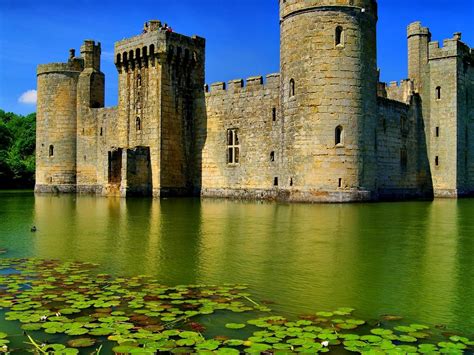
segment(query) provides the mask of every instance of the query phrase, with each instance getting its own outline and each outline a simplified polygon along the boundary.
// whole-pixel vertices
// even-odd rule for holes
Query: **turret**
[[[375,188],[375,155],[374,148],[377,105],[376,101],[377,87],[376,41],[377,4],[375,0],[280,0],[281,30],[281,101],[285,127],[285,158],[288,169],[287,182],[296,195],[295,199],[307,199],[313,196],[319,200],[337,201],[370,199]]]
[[[81,47],[81,57],[84,63],[84,70],[81,74],[79,81],[78,96],[78,104],[83,108],[97,108],[104,107],[105,85],[105,76],[100,70],[101,46],[100,42],[96,43],[92,40],[85,40],[83,45]]]
[[[425,77],[424,73],[426,73],[428,61],[428,45],[431,40],[431,34],[428,28],[422,26],[420,22],[414,22],[408,26],[407,30],[408,46],[408,75],[410,79],[414,81],[415,89],[416,91],[421,93],[423,85],[422,79]]]
[[[38,98],[37,111],[36,188],[36,192],[74,192],[76,181],[76,137],[77,125],[76,121],[77,87],[79,76],[83,68],[83,60],[71,56],[68,62],[39,65],[37,71],[37,82]]]

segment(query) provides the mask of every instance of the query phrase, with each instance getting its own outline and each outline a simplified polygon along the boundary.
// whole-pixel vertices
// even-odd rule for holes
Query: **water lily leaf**
[[[246,327],[246,325],[244,324],[232,323],[228,323],[224,326],[229,329],[241,329]]]
[[[215,340],[207,340],[197,345],[196,344],[196,349],[201,350],[214,350],[218,348],[221,343],[219,341]]]
[[[144,350],[134,346],[125,345],[121,345],[113,348],[112,349],[113,352],[117,354],[128,354],[132,353],[132,351],[137,349],[142,350]]]
[[[316,315],[323,318],[329,318],[335,315],[333,314],[335,313],[330,312],[326,312],[322,311],[324,312],[317,312]]]
[[[20,328],[26,331],[36,331],[41,329],[42,328],[42,324],[40,323],[30,323],[26,324],[23,324]]]
[[[227,348],[219,348],[216,353],[216,354],[227,355],[236,355],[240,354],[240,351],[236,350],[237,349]]]
[[[361,340],[370,342],[371,343],[378,343],[382,341],[382,338],[380,336],[374,335],[365,335],[360,337]]]
[[[96,340],[91,338],[77,338],[79,339],[74,339],[67,342],[68,345],[73,348],[85,348],[93,346],[96,342]]]

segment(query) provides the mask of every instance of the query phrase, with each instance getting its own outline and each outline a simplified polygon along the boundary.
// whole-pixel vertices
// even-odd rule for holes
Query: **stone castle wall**
[[[210,90],[206,95],[206,116],[207,128],[200,131],[206,136],[200,138],[206,142],[202,154],[202,195],[209,196],[271,197],[275,195],[277,186],[290,184],[281,180],[282,153],[280,148],[282,136],[282,120],[279,107],[280,77],[277,73],[266,77],[265,84],[262,77],[252,77],[244,81],[240,79],[229,82],[226,88],[226,83],[216,83],[210,86]],[[238,140],[239,158],[237,163],[229,163],[228,138],[229,130],[236,130]]]
[[[72,49],[68,62],[38,66],[37,192],[73,192],[117,196],[143,195],[148,196],[187,195],[311,202],[340,202],[439,196],[454,197],[474,193],[474,51],[461,41],[459,33],[442,43],[432,42],[429,30],[416,21],[408,27],[408,47],[409,79],[388,84],[378,82],[376,55],[377,2],[373,0],[280,0],[281,34],[281,73],[204,86],[205,40],[197,36],[189,37],[160,30],[159,21],[147,22],[142,34],[115,43],[115,61],[119,78],[119,102],[117,107],[104,108],[105,77],[100,71],[100,44],[86,39],[79,58]]]

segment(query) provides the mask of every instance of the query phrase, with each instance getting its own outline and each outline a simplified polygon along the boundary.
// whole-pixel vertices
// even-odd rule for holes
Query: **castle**
[[[474,192],[474,50],[461,41],[460,32],[441,44],[431,40],[430,30],[417,22],[408,26],[408,79],[386,85],[380,82],[376,59],[377,0],[279,0],[281,36],[281,73],[211,84],[204,85],[205,39],[195,36],[189,37],[162,30],[159,21],[148,21],[141,35],[115,43],[115,62],[119,77],[118,107],[104,108],[104,76],[100,69],[101,45],[90,40],[84,41],[79,58],[72,49],[68,62],[38,66],[37,149],[36,191],[90,193],[108,196],[146,195],[151,196],[188,195],[312,202],[336,202],[464,196]]]

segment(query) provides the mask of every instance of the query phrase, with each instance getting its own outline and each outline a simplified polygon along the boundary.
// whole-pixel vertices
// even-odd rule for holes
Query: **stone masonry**
[[[441,44],[432,41],[429,29],[416,22],[407,26],[409,79],[387,84],[380,82],[376,59],[377,0],[279,0],[281,37],[280,73],[205,85],[205,40],[197,36],[189,37],[166,31],[157,20],[147,22],[140,35],[115,43],[115,62],[119,77],[118,107],[104,108],[104,76],[100,69],[101,44],[91,40],[84,41],[79,58],[71,49],[68,62],[38,66],[37,153],[36,191],[40,193],[66,192],[91,193],[106,196],[192,196],[261,199],[307,202],[341,202],[466,196],[474,193],[474,50],[464,43],[460,32]]]

